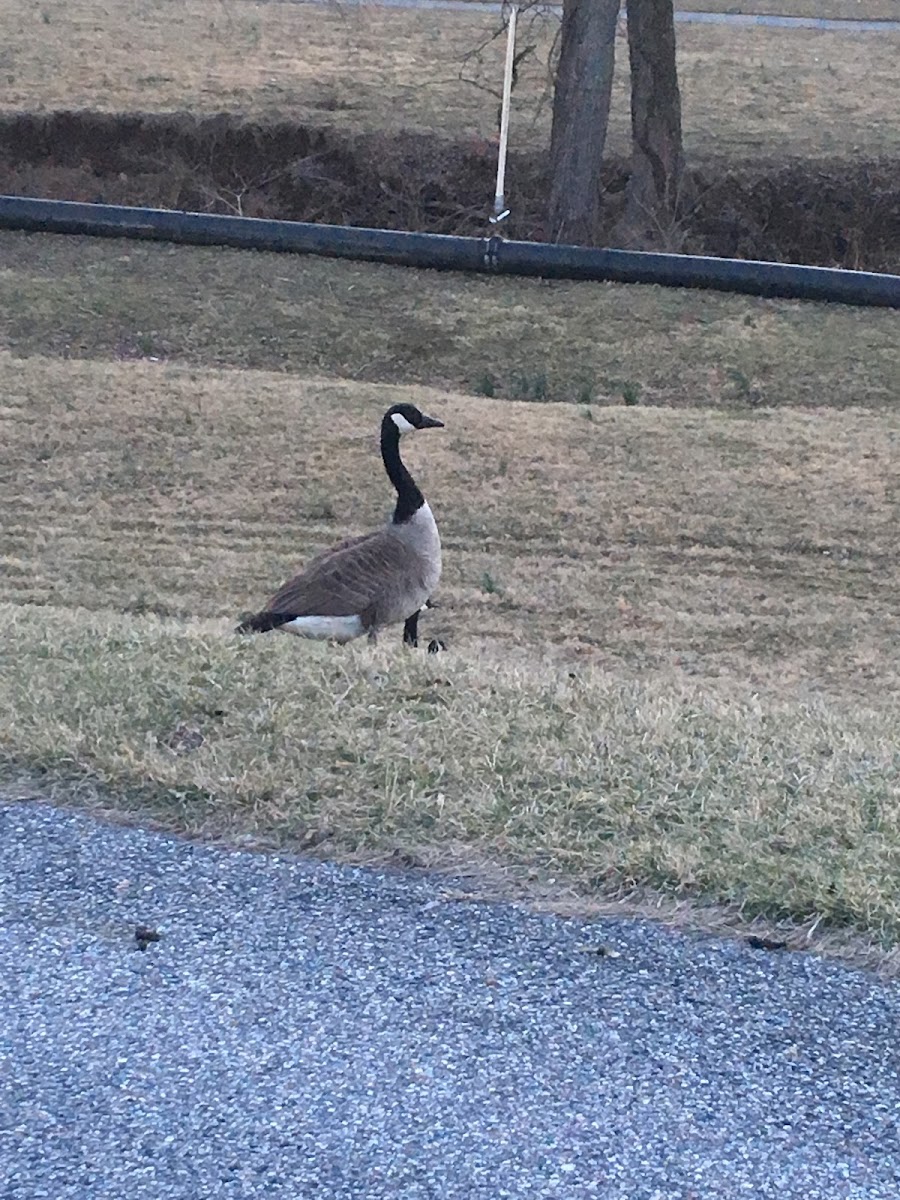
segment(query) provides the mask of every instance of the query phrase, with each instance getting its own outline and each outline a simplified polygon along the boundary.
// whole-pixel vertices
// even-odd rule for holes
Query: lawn
[[[0,345],[20,356],[47,354],[101,359],[158,358],[199,365],[275,369],[306,376],[390,383],[416,383],[518,399],[621,405],[725,408],[747,416],[757,408],[791,406],[893,408],[899,387],[898,316],[894,311],[757,299],[702,291],[446,274],[300,256],[0,232]]]
[[[0,74],[0,110],[187,111],[194,114],[229,112],[256,119],[284,118],[296,123],[361,131],[420,130],[455,139],[481,138],[496,132],[503,41],[488,41],[498,18],[481,12],[423,12],[285,3],[249,4],[241,0],[131,0],[46,0],[38,7],[0,0],[6,74]],[[844,156],[856,159],[896,153],[900,145],[897,63],[900,33],[855,34],[679,25],[678,38],[686,149],[694,164],[725,157],[733,161]],[[523,66],[516,91],[511,140],[513,149],[546,144],[549,125],[546,56],[558,25],[553,17],[522,25],[521,45],[534,42],[536,50]],[[626,69],[618,70],[608,146],[612,152],[627,153],[629,118]],[[620,69],[628,62],[623,28],[618,47]],[[470,56],[488,40],[480,56]]]

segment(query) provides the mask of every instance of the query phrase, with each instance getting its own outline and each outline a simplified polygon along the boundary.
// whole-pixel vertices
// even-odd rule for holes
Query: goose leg
[[[403,644],[415,648],[418,646],[418,629],[419,609],[416,612],[407,618],[404,625],[403,636]]]
[[[418,647],[418,621],[421,609],[408,617],[404,625],[403,643],[413,648]],[[428,642],[427,653],[433,654],[446,649],[446,645],[442,640],[433,638]]]

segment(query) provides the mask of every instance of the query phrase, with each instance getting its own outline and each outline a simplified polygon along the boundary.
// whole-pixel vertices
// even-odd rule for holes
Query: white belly
[[[348,616],[308,616],[296,618],[279,626],[280,630],[305,638],[336,641],[342,643],[352,640],[362,635],[364,630],[361,618],[355,614]]]

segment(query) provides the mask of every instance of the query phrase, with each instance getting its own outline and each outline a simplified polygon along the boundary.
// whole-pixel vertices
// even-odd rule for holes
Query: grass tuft
[[[472,386],[473,394],[490,398],[494,397],[496,393],[496,381],[493,375],[489,372],[485,371],[476,378]]]
[[[503,593],[501,586],[489,571],[485,571],[482,575],[481,580],[481,588],[484,593],[490,595],[502,595]]]
[[[622,386],[621,392],[623,401],[626,406],[635,406],[639,404],[640,400],[640,385],[630,382],[625,382]]]

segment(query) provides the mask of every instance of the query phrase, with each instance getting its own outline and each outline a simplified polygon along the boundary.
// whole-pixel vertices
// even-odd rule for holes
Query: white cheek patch
[[[401,413],[394,413],[391,418],[400,432],[401,434],[415,431],[416,427],[409,422]]]

